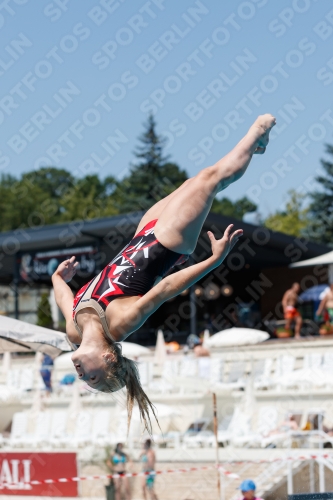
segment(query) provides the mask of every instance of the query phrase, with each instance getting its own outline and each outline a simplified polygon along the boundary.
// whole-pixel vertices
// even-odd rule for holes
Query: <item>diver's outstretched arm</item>
[[[124,340],[127,336],[135,331],[166,301],[178,295],[183,291],[187,289],[221,264],[236,243],[243,234],[243,230],[232,231],[233,225],[231,224],[226,229],[223,236],[220,240],[216,240],[212,232],[208,232],[212,248],[212,256],[205,260],[181,270],[166,277],[144,295],[136,302],[124,307],[122,314],[118,316],[116,325],[110,317],[110,334],[118,341]]]
[[[66,320],[66,321],[72,318],[73,304],[74,296],[72,291],[68,285],[57,271],[52,275],[52,280],[55,297],[56,302]]]
[[[73,293],[67,283],[72,279],[76,272],[79,263],[75,261],[75,257],[73,255],[71,258],[64,261],[60,263],[58,267],[52,276],[52,281],[55,294],[55,299],[57,304],[61,310],[66,320],[72,319],[73,303],[74,298]]]

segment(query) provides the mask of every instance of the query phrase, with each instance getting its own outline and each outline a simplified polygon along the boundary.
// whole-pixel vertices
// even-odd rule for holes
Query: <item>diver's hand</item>
[[[213,254],[212,258],[217,266],[221,264],[226,257],[243,234],[243,230],[241,229],[232,232],[233,224],[230,224],[226,229],[222,238],[217,240],[212,232],[208,231],[207,233],[210,240]]]
[[[70,257],[72,258],[66,260],[59,264],[58,268],[57,269],[54,274],[59,275],[66,283],[70,281],[74,276],[76,273],[77,268],[79,264],[75,260],[75,256]]]

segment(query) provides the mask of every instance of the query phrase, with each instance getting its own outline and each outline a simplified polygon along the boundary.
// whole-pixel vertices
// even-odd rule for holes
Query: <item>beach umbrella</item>
[[[54,358],[64,351],[70,351],[70,347],[67,341],[64,333],[42,327],[4,316],[0,316],[0,352],[34,352],[39,351],[48,355]]]
[[[289,265],[290,268],[304,267],[309,266],[326,265],[333,264],[333,251],[324,254],[313,258],[297,262]]]
[[[167,354],[165,342],[163,332],[160,328],[157,335],[157,340],[155,348],[154,358],[154,362],[158,364],[163,364],[165,361]]]
[[[206,343],[207,347],[218,347],[235,346],[256,344],[264,341],[269,338],[269,333],[258,330],[247,328],[238,328],[234,327],[229,329],[224,330],[215,334],[208,339]]]
[[[323,284],[321,285],[317,285],[312,287],[301,293],[299,297],[301,301],[305,302],[308,301],[321,301],[325,294],[329,289],[329,285],[327,284]]]
[[[207,348],[208,346],[208,341],[210,338],[210,333],[208,329],[205,329],[204,332],[203,341],[202,343],[203,347]]]

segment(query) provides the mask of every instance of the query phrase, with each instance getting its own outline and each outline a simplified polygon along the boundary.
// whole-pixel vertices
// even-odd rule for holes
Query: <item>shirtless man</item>
[[[292,321],[295,320],[295,338],[299,339],[301,337],[300,334],[302,323],[302,318],[297,308],[298,296],[300,289],[299,283],[293,283],[290,289],[287,290],[284,295],[282,300],[282,304],[284,313],[284,317],[286,321],[286,326],[285,324],[286,329],[290,329]]]
[[[321,316],[323,312],[324,309],[326,309],[329,317],[330,321],[333,322],[333,283],[332,285],[331,283],[330,288],[324,296],[320,303],[320,304],[316,313],[317,316]]]

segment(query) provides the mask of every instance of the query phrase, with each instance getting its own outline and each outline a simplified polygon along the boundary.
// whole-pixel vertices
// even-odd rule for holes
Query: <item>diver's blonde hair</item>
[[[134,404],[137,403],[139,410],[141,419],[144,424],[144,427],[151,436],[152,432],[152,427],[149,412],[151,410],[158,424],[158,420],[155,413],[154,406],[141,386],[137,363],[123,356],[120,343],[107,341],[107,350],[115,356],[115,360],[107,363],[105,385],[103,392],[115,392],[126,386],[127,393],[128,429],[130,424]]]

